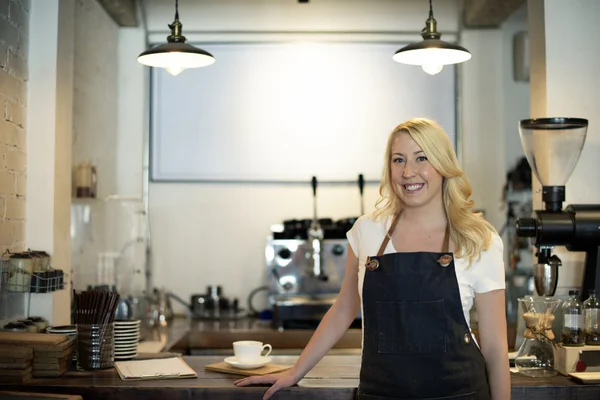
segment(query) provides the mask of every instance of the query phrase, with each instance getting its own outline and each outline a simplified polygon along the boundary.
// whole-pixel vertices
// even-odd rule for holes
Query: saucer
[[[242,363],[238,361],[235,356],[231,356],[233,357],[228,357],[224,359],[226,363],[235,368],[242,369],[254,369],[259,368],[267,364],[271,361],[271,357],[261,357],[256,360],[252,362],[246,362]]]

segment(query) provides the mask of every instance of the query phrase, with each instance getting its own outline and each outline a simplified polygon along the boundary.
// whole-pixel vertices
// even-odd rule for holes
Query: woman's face
[[[391,151],[391,171],[392,181],[396,186],[396,191],[407,208],[423,207],[442,200],[442,188],[443,178],[439,172],[430,164],[425,154],[408,133],[398,133],[392,142]]]

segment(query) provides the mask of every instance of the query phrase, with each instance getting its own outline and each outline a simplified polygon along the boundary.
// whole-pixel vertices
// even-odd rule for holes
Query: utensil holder
[[[77,364],[80,369],[90,370],[108,368],[114,366],[114,323],[107,324],[90,324],[92,325],[80,324],[77,325],[77,347],[78,359]]]

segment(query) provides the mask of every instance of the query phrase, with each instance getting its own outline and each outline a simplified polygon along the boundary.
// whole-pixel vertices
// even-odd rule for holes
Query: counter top
[[[273,355],[283,355],[298,354],[308,343],[314,332],[312,329],[292,329],[278,330],[273,328],[269,322],[250,318],[224,321],[204,320],[196,320],[174,319],[172,330],[178,330],[181,334],[183,327],[187,330],[180,340],[164,348],[169,351],[195,355],[219,355],[231,353],[232,343],[238,340],[255,340],[271,344],[273,348]],[[362,336],[360,329],[349,329],[336,344],[329,354],[360,354]]]
[[[255,340],[271,344],[273,348],[273,354],[290,354],[289,349],[297,349],[302,350],[308,343],[314,332],[312,329],[292,329],[278,330],[273,328],[266,322],[253,319],[243,319],[245,320],[225,322],[219,321],[191,321],[186,344],[189,349],[226,349],[231,352],[232,342],[239,340]],[[361,349],[361,329],[349,329],[335,345],[333,349]]]
[[[205,365],[222,361],[222,357],[212,356],[188,356],[183,358],[197,373],[199,378],[193,379],[142,381],[123,382],[114,369],[86,372],[70,371],[59,378],[35,378],[23,385],[16,387],[8,385],[0,385],[0,390],[14,390],[81,395],[85,400],[107,400],[166,399],[170,400],[195,398],[226,399],[260,399],[267,387],[261,386],[238,388],[232,384],[239,376],[203,370]],[[351,400],[355,398],[360,366],[360,356],[347,355],[343,356],[327,356],[296,385],[280,393],[274,400],[285,398]],[[531,378],[517,374],[511,374],[512,392],[512,400],[564,400],[568,399],[587,400],[597,400],[600,396],[600,384],[590,385],[579,384],[561,375],[548,378]],[[272,363],[279,365],[291,365],[297,360],[297,356],[274,356]]]

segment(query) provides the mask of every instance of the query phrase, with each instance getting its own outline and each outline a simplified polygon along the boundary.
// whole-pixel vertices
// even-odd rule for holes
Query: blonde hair
[[[472,193],[471,187],[458,163],[455,152],[447,134],[436,122],[426,119],[419,118],[406,121],[396,127],[389,136],[385,152],[385,160],[379,192],[380,196],[376,203],[375,219],[379,220],[383,217],[400,213],[405,206],[397,192],[396,184],[392,180],[391,169],[392,147],[393,140],[400,134],[405,133],[409,135],[423,151],[431,164],[443,177],[442,192],[443,202],[450,229],[450,236],[456,247],[456,256],[468,258],[470,264],[480,255],[481,251],[488,249],[492,238],[491,232],[497,232],[492,225],[483,218],[482,214],[473,212],[474,201],[469,200]]]

